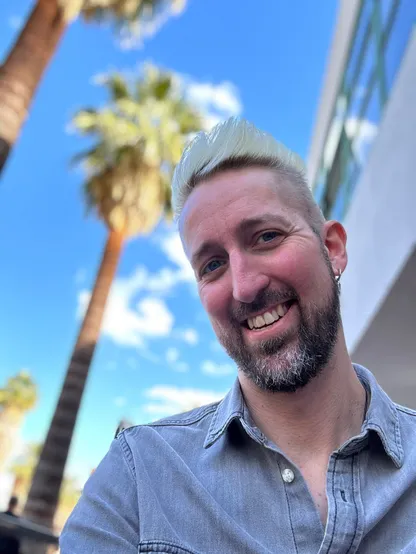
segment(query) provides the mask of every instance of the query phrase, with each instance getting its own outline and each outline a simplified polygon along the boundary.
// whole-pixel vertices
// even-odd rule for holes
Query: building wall
[[[397,403],[416,409],[416,326],[415,322],[416,288],[416,248],[412,254],[400,274],[394,285],[352,354],[353,360],[371,369],[380,384]]]
[[[416,157],[416,29],[410,40],[384,114],[378,134],[373,144],[367,163],[360,176],[351,205],[344,222],[348,235],[349,264],[342,280],[343,293],[342,298],[343,318],[348,347],[353,352],[398,278],[416,244],[416,185],[415,181]],[[416,301],[410,297],[409,302]]]
[[[349,263],[342,278],[342,313],[347,345],[354,361],[369,367],[392,398],[398,402],[416,408],[416,326],[414,314],[416,303],[416,187],[415,178],[416,156],[416,0],[340,0],[339,12],[308,158],[308,178],[317,201],[327,217],[341,220],[347,230]]]

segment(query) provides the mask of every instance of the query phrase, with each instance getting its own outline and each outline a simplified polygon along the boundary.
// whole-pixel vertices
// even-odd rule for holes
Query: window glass
[[[363,50],[363,44],[366,37],[366,33],[368,32],[368,27],[371,22],[372,0],[364,0],[362,6],[357,25],[357,29],[354,37],[354,41],[351,50],[345,77],[345,83],[347,88],[352,87],[352,82],[361,51]]]
[[[385,29],[388,21],[391,15],[394,8],[394,6],[397,2],[397,0],[377,0],[379,3],[381,14],[382,28]]]
[[[358,175],[358,165],[354,156],[349,138],[345,132],[343,132],[341,142],[341,167],[339,177],[339,181],[335,197],[332,201],[330,213],[330,217],[334,219],[341,220],[344,218],[350,203],[352,193],[355,187],[355,182]]]
[[[364,55],[359,76],[351,95],[348,112],[348,118],[355,118],[359,117],[364,99],[371,84],[371,78],[376,65],[376,44],[373,35],[372,35]]]
[[[352,148],[355,158],[360,165],[363,166],[367,160],[371,146],[377,134],[381,114],[380,103],[380,95],[378,86],[373,86],[370,98],[366,108],[362,116],[358,118],[350,120],[353,128],[352,132],[348,134],[354,137],[352,143]]]
[[[340,191],[345,186],[345,169],[349,154],[349,148],[348,146],[349,142],[343,128],[340,138],[332,166],[328,174],[325,193],[323,203],[324,213],[327,215],[332,213],[333,206],[336,204]]]

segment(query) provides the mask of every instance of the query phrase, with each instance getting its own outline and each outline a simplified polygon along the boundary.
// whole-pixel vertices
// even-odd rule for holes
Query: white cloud
[[[176,282],[184,281],[194,283],[195,281],[195,276],[191,265],[184,251],[178,231],[169,231],[159,240],[161,249],[165,253],[167,257],[177,268],[175,272],[175,276]]]
[[[166,360],[171,368],[172,369],[177,372],[185,372],[189,371],[189,364],[183,361],[179,361],[180,353],[177,348],[171,347],[166,352]]]
[[[186,93],[190,101],[194,103],[205,115],[205,126],[208,130],[221,121],[233,116],[241,114],[243,108],[237,87],[232,83],[227,81],[217,84],[208,82],[200,83],[186,78],[184,79]]]
[[[161,4],[163,9],[155,14],[152,12],[150,7],[146,12],[146,7],[139,22],[131,28],[133,32],[126,26],[124,30],[122,29],[119,45],[122,50],[142,48],[143,46],[144,39],[152,38],[166,23],[172,16],[177,16],[184,10],[187,0],[173,0],[175,1]]]
[[[127,402],[127,400],[125,397],[121,396],[118,396],[113,399],[113,402],[116,407],[121,407],[119,408],[126,406]]]
[[[21,16],[15,14],[13,15],[12,15],[8,18],[7,23],[10,28],[15,31],[20,31],[23,26],[24,22],[24,18]]]
[[[174,336],[184,341],[189,344],[189,345],[194,346],[199,342],[199,336],[196,330],[192,328],[188,328],[184,329],[176,329],[174,333]]]
[[[103,322],[102,333],[121,346],[138,347],[142,356],[156,363],[160,360],[146,349],[146,339],[153,337],[166,337],[171,333],[173,325],[173,317],[162,297],[170,295],[179,283],[192,283],[192,288],[196,291],[195,281],[193,271],[183,251],[178,232],[169,231],[156,241],[174,267],[162,267],[159,271],[152,273],[144,266],[138,266],[129,276],[117,278],[112,286]],[[173,332],[178,338],[192,345],[198,343],[198,333],[193,329],[184,329]],[[85,314],[91,292],[84,288],[78,294],[77,316],[81,317]],[[85,279],[85,270],[80,268],[75,277],[75,281],[79,284]],[[144,297],[137,301],[138,296],[144,294]]]
[[[229,115],[236,115],[240,114],[242,110],[242,106],[237,88],[232,83],[225,81],[217,85],[209,82],[201,83],[191,81],[187,87],[187,91],[188,97],[205,111],[209,113],[213,110]]]
[[[205,360],[201,365],[201,369],[203,373],[212,376],[224,376],[232,374],[236,371],[234,367],[230,364],[218,364],[210,360]]]
[[[178,349],[174,348],[169,348],[166,353],[166,361],[171,364],[172,364],[178,361],[179,357],[179,353]]]
[[[174,318],[162,299],[149,296],[143,298],[134,305],[133,300],[137,290],[131,278],[119,278],[114,283],[109,297],[102,328],[102,334],[122,346],[140,347],[146,344],[145,339],[168,336],[172,329]],[[90,297],[90,291],[82,290],[78,296],[78,316],[82,317],[85,313]]]
[[[183,388],[166,385],[157,385],[145,391],[145,397],[151,401],[143,406],[143,410],[147,413],[157,417],[161,417],[175,414],[181,412],[187,411],[200,406],[221,400],[225,394],[207,390],[187,388]]]

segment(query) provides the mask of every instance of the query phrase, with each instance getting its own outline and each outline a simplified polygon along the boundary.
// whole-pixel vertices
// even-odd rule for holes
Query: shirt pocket
[[[138,554],[146,553],[147,554],[199,554],[195,551],[192,551],[187,548],[178,545],[171,542],[165,541],[160,541],[155,540],[151,541],[144,541],[139,544]]]

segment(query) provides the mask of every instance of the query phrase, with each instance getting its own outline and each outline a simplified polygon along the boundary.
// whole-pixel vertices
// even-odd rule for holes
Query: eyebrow
[[[277,223],[286,228],[290,227],[291,225],[290,221],[281,215],[269,212],[271,213],[264,213],[258,216],[242,219],[237,226],[237,232],[243,232],[252,229],[252,228],[262,224],[271,223],[269,222]]]
[[[263,215],[242,219],[237,226],[237,233],[241,234],[259,225],[272,222],[280,224],[285,228],[290,227],[291,223],[284,217],[280,215],[271,213],[264,213]],[[197,262],[203,257],[216,250],[222,247],[217,242],[208,240],[208,241],[203,242],[193,255],[191,259],[191,265],[194,267]]]
[[[196,267],[195,266],[199,260],[210,253],[219,248],[220,245],[217,242],[213,241],[207,241],[202,243],[202,244],[196,251],[193,255],[191,259],[191,263],[192,267]]]

